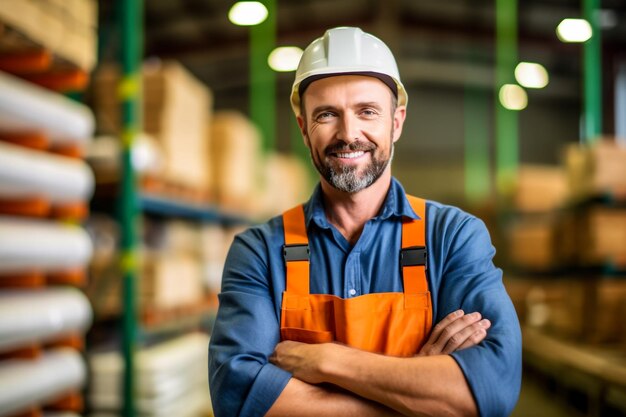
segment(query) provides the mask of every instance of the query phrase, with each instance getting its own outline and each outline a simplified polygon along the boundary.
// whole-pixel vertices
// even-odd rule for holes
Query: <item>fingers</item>
[[[454,322],[464,316],[463,310],[458,310],[449,314],[443,319],[438,323],[434,327],[428,342],[434,345],[441,336],[444,331]]]
[[[464,314],[463,310],[456,310],[445,317],[441,321],[437,323],[433,329],[429,338],[420,351],[420,354],[427,355],[431,355],[440,354],[442,349],[445,344],[442,338],[442,343],[438,344],[437,343],[440,339],[442,335],[451,324],[462,317]]]
[[[477,312],[466,314],[461,313],[461,316],[456,316],[454,320],[448,323],[445,319],[437,325],[442,324],[443,326],[436,341],[435,340],[434,347],[441,353],[445,353],[444,348],[451,342],[452,346],[458,342],[462,342],[466,339],[460,340],[462,336],[458,334],[460,332],[473,324],[477,322],[481,319],[481,314]]]
[[[487,335],[487,329],[492,325],[488,320],[484,319],[476,325],[481,325],[481,328],[477,330],[466,339],[456,350],[460,350],[468,348],[477,345],[485,339]]]
[[[487,333],[486,331],[491,325],[490,321],[486,319],[483,319],[464,328],[449,339],[442,351],[443,354],[447,354],[476,345],[486,338]]]
[[[459,349],[469,347],[480,343],[486,336],[486,330],[490,327],[491,323],[487,319],[481,320],[481,314],[477,312],[466,314],[460,309],[448,315],[435,326],[427,342],[420,351],[419,355],[428,355],[447,354]]]

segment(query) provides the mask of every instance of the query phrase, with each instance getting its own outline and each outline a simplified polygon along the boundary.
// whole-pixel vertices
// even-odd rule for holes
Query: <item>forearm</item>
[[[478,412],[470,389],[460,368],[454,359],[447,355],[407,358],[400,358],[374,354],[330,343],[326,352],[326,359],[320,369],[322,380],[338,386],[359,396],[387,406],[407,416],[476,416]]]
[[[382,405],[335,388],[309,384],[292,377],[279,397],[267,413],[265,417],[321,417],[325,416],[342,417],[400,417],[404,415]]]

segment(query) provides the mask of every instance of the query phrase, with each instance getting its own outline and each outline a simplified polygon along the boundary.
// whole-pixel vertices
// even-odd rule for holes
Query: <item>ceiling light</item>
[[[499,93],[499,98],[501,103],[504,108],[511,110],[522,110],[527,107],[528,100],[527,95],[524,89],[518,85],[514,84],[505,84],[500,88]]]
[[[285,47],[277,47],[271,52],[268,58],[268,64],[274,71],[283,72],[295,71],[296,70],[303,52],[303,50],[298,47],[290,46]]]
[[[229,11],[228,16],[230,21],[236,25],[245,26],[253,26],[261,23],[268,17],[268,11],[264,4],[257,1],[241,1],[234,4]]]
[[[557,28],[557,35],[560,40],[564,42],[584,42],[591,38],[592,34],[592,28],[588,21],[581,19],[568,18],[561,21]]]
[[[515,78],[520,85],[527,88],[544,88],[548,83],[548,73],[546,70],[541,64],[528,62],[520,62],[515,69]]]

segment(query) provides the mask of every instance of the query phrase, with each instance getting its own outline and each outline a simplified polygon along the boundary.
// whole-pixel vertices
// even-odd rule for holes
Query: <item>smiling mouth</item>
[[[355,159],[360,157],[364,155],[366,151],[356,151],[352,152],[333,153],[330,155],[337,157],[337,158],[348,159]]]

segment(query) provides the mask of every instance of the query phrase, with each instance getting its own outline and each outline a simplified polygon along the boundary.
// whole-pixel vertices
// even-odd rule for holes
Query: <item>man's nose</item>
[[[341,118],[340,123],[340,127],[337,138],[347,143],[351,143],[358,140],[360,134],[358,121],[354,115],[344,114]]]

